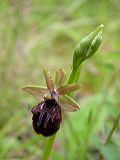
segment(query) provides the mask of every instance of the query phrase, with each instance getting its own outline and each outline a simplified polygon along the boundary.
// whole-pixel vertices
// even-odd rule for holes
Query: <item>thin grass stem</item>
[[[105,142],[105,145],[107,145],[111,138],[113,134],[113,133],[115,130],[119,122],[120,118],[120,111],[119,113],[112,128]]]
[[[106,139],[105,143],[103,144],[106,146],[110,140],[119,122],[120,118],[120,111],[119,113],[112,128],[107,138]],[[102,154],[100,154],[99,160],[103,160],[104,159]]]

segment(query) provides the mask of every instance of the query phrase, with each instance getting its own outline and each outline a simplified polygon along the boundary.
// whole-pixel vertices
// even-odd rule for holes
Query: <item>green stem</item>
[[[49,139],[47,141],[46,147],[44,152],[43,155],[42,160],[48,160],[49,157],[51,152],[52,148],[56,135],[55,133],[53,136],[49,137]]]
[[[72,71],[69,79],[68,84],[72,84],[74,81],[75,76],[77,71],[76,69],[72,69]]]
[[[81,71],[82,65],[81,63],[77,70],[75,75],[74,82],[77,83],[79,82]]]

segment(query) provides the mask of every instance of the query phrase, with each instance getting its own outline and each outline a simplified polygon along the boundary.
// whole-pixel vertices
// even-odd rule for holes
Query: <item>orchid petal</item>
[[[66,95],[62,96],[60,96],[59,102],[60,100],[61,108],[65,111],[74,112],[79,110],[80,108],[79,104],[70,97]]]
[[[46,69],[43,70],[43,71],[46,82],[47,87],[49,91],[53,91],[54,90],[54,86],[53,82],[52,77],[50,74],[50,72]]]
[[[69,85],[60,87],[56,90],[59,95],[63,95],[67,94],[71,92],[73,92],[80,89],[81,87],[81,85],[79,84],[71,84]]]
[[[39,86],[33,85],[28,85],[24,87],[23,86],[22,91],[24,91],[32,95],[41,99],[42,97],[43,99],[43,95],[48,91],[46,87]]]
[[[63,85],[66,79],[66,75],[65,71],[61,68],[60,69],[56,71],[56,73],[55,82],[56,86],[60,86]]]

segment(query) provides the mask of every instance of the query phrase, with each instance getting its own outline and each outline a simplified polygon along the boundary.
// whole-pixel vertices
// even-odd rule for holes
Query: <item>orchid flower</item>
[[[33,127],[36,133],[41,134],[46,137],[49,136],[53,135],[55,133],[59,130],[62,119],[61,111],[63,110],[64,111],[74,112],[79,110],[79,104],[73,100],[70,96],[66,95],[68,94],[75,91],[80,89],[80,84],[76,84],[64,85],[65,79],[66,79],[66,75],[63,69],[60,68],[56,73],[55,83],[54,85],[52,77],[50,73],[47,69],[42,70],[45,78],[46,84],[47,87],[38,86],[32,85],[28,85],[22,88],[22,90],[34,96],[39,98],[40,102],[39,104],[31,109],[31,111],[33,115],[32,119]]]

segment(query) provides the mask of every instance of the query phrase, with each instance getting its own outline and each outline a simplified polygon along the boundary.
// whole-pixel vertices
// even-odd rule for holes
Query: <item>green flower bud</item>
[[[100,31],[93,41],[91,47],[91,49],[87,57],[85,58],[91,57],[99,48],[101,44],[102,40],[102,31]]]
[[[92,32],[87,36],[81,40],[79,44],[77,46],[74,52],[73,59],[73,68],[76,69],[77,69],[82,62],[89,57],[91,57],[98,49],[102,41],[102,28],[105,26],[101,24],[96,30]]]

